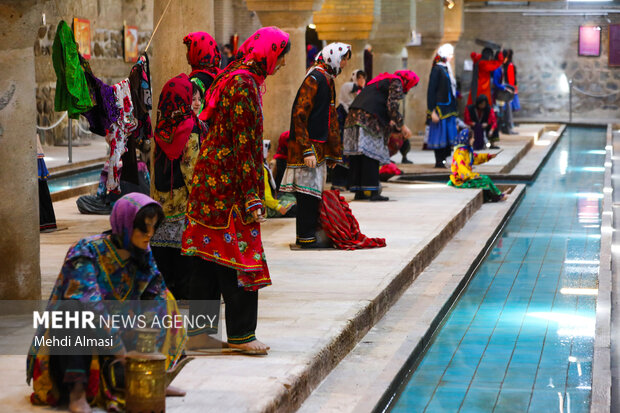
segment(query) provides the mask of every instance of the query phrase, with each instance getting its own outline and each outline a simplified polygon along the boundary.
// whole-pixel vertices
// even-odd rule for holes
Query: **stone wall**
[[[463,72],[464,60],[469,58],[471,51],[481,52],[481,46],[475,44],[475,38],[488,40],[514,50],[514,61],[518,71],[519,93],[522,109],[515,117],[545,120],[568,120],[569,94],[566,79],[573,79],[575,89],[573,93],[573,120],[585,121],[617,119],[620,115],[620,91],[620,68],[608,66],[608,23],[606,17],[592,16],[525,16],[520,13],[490,13],[466,12],[463,36],[456,49],[456,73],[461,78],[464,94],[470,89],[471,72]],[[598,25],[602,28],[601,57],[578,57],[578,30],[580,25]],[[620,24],[620,15],[608,14],[612,24]],[[598,96],[613,94],[604,98],[589,97],[579,92],[576,88]]]
[[[128,76],[133,63],[125,63],[123,55],[123,23],[138,26],[139,32],[138,49],[143,51],[150,37],[153,26],[153,0],[107,0],[104,8],[102,3],[96,0],[72,1],[58,1],[60,11],[55,8],[53,0],[45,2],[43,8],[46,13],[46,23],[39,26],[34,43],[34,47],[36,82],[37,124],[41,126],[53,125],[63,114],[54,111],[54,102],[56,78],[51,59],[52,47],[59,19],[60,12],[70,25],[74,17],[89,19],[91,24],[91,46],[92,54],[90,63],[95,75],[108,84],[113,84]],[[68,133],[68,122],[66,118],[58,126],[49,131],[38,131],[44,144],[66,144]],[[84,132],[89,128],[85,119],[80,119],[80,125],[73,123],[72,135],[78,145],[81,139],[88,139],[94,136]],[[152,45],[149,52],[150,56],[153,52]]]

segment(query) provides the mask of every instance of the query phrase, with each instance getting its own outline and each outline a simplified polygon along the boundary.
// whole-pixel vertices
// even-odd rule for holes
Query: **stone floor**
[[[258,336],[272,347],[270,355],[262,358],[235,356],[204,357],[191,362],[174,382],[189,392],[183,399],[168,399],[168,410],[181,412],[204,411],[205,403],[209,403],[210,411],[265,411],[290,410],[297,406],[369,328],[368,320],[376,321],[398,295],[393,292],[395,281],[407,285],[420,270],[414,263],[429,261],[479,207],[481,199],[479,191],[454,189],[441,184],[388,185],[384,192],[393,200],[385,203],[352,202],[351,207],[365,235],[386,237],[388,246],[383,249],[355,251],[291,251],[287,246],[294,238],[294,219],[271,220],[264,225],[263,238],[274,284],[260,292]],[[47,297],[67,249],[76,239],[108,228],[107,217],[83,216],[76,211],[75,198],[55,203],[59,226],[65,230],[41,235],[43,296]],[[24,384],[24,356],[1,356],[0,361],[0,385],[5,389],[0,395],[0,404],[12,412],[42,411],[28,405],[29,388]]]
[[[287,246],[294,238],[295,221],[291,219],[272,220],[263,225],[263,238],[274,285],[260,291],[258,336],[272,347],[269,356],[260,358],[237,356],[212,356],[195,359],[181,373],[174,383],[189,392],[185,398],[167,399],[168,411],[186,412],[211,411],[217,412],[258,411],[290,411],[299,407],[303,401],[355,346],[450,240],[481,207],[481,193],[477,190],[458,190],[439,183],[387,185],[385,191],[392,201],[383,203],[352,202],[351,207],[364,233],[369,236],[386,237],[388,246],[383,249],[355,251],[291,251]],[[41,266],[44,298],[48,297],[67,249],[77,239],[109,228],[108,217],[80,215],[76,208],[74,198],[54,203],[60,231],[41,235]],[[47,411],[28,404],[30,390],[24,380],[24,356],[0,356],[0,367],[4,373],[0,378],[0,405],[12,412]],[[529,128],[530,137],[508,137],[504,144],[506,159],[501,156],[486,165],[500,170],[528,145],[543,126]],[[498,225],[497,220],[510,207],[510,201],[493,207],[491,231]],[[432,152],[413,150],[414,166],[428,158],[432,161]],[[427,287],[437,292],[445,287],[429,282],[417,294],[428,295]],[[97,159],[101,151],[93,146],[82,160]],[[48,151],[52,163],[61,158],[63,152]],[[470,225],[483,225],[479,219]],[[446,290],[437,295],[445,299]],[[484,234],[479,241],[485,243]]]

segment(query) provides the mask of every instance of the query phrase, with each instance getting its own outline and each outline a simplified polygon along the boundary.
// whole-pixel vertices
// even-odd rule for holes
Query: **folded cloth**
[[[361,233],[358,223],[344,198],[340,194],[338,190],[327,190],[322,192],[322,201],[320,211],[320,221],[323,229],[328,236],[333,242],[336,248],[347,250],[386,247],[386,242],[384,238],[370,238]]]

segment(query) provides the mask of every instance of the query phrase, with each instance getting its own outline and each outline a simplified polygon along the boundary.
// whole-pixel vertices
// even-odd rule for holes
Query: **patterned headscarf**
[[[377,76],[370,81],[367,86],[377,83],[382,80],[387,79],[397,79],[401,81],[403,89],[403,93],[407,93],[410,89],[416,86],[419,82],[419,78],[416,73],[410,70],[400,70],[392,74],[387,73],[383,73]]]
[[[286,48],[289,43],[289,34],[273,26],[260,28],[243,43],[239,49],[236,59],[237,61],[232,63],[223,71],[217,77],[205,95],[205,106],[199,117],[202,121],[210,118],[219,100],[220,96],[234,76],[242,74],[253,78],[259,87],[263,85],[266,76],[273,74],[276,68],[276,64],[279,57]],[[253,63],[262,73],[249,70]]]
[[[240,46],[237,56],[245,62],[254,61],[258,63],[265,71],[267,76],[274,73],[276,66],[277,59],[286,47],[289,41],[289,34],[274,26],[260,28]]]
[[[120,237],[124,249],[131,249],[131,238],[133,231],[135,218],[141,208],[151,204],[160,204],[145,194],[133,192],[125,195],[116,201],[112,210],[110,217],[110,221],[112,229],[112,233]]]
[[[199,71],[203,71],[215,77],[219,72],[219,68],[221,56],[217,43],[212,36],[205,32],[193,32],[184,37],[183,42],[187,47],[187,60],[192,68],[192,72],[190,73],[190,77]]]
[[[470,134],[470,130],[469,128],[465,128],[460,131],[455,139],[454,144],[454,145],[469,146]]]
[[[187,75],[183,73],[171,79],[163,86],[158,105],[157,120],[155,132],[155,140],[170,160],[176,159],[180,157],[193,129],[197,125],[202,128],[202,124],[198,120],[191,108],[192,94],[192,84]]]
[[[340,64],[343,58],[348,54],[350,54],[351,48],[349,44],[334,42],[336,43],[331,43],[322,49],[315,58],[317,62],[325,64],[330,75],[335,76],[339,75],[341,72]]]

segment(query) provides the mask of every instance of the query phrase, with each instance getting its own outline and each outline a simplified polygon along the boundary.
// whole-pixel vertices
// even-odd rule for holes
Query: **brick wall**
[[[562,78],[573,79],[576,88],[598,95],[615,94],[605,98],[589,97],[575,90],[573,94],[573,118],[577,120],[606,120],[620,117],[620,92],[620,71],[619,67],[608,67],[608,22],[604,16],[525,16],[520,13],[480,13],[466,12],[464,31],[456,50],[456,73],[461,77],[463,93],[469,90],[471,72],[463,72],[463,63],[472,51],[481,52],[481,46],[475,44],[475,38],[488,40],[514,50],[514,61],[518,71],[519,93],[522,109],[516,116],[524,118],[563,120],[568,118],[568,93]],[[578,57],[578,29],[580,25],[599,25],[602,30],[601,57]],[[620,24],[620,15],[610,13],[609,18],[612,24]]]

